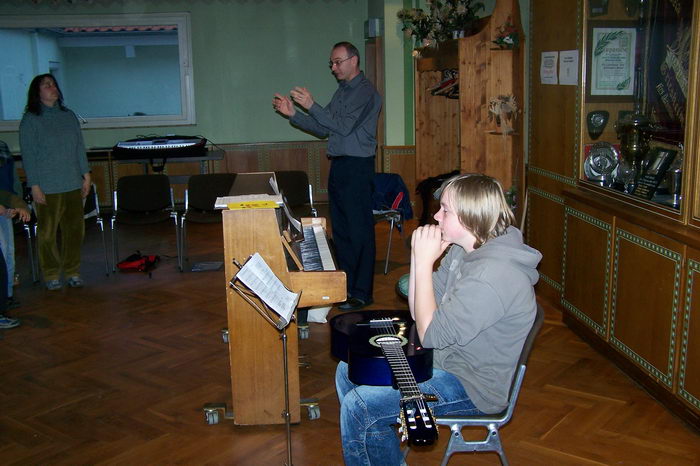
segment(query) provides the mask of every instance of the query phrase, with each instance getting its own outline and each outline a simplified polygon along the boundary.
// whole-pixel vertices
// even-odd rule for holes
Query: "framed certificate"
[[[588,26],[588,36],[586,52],[587,63],[586,68],[586,101],[593,102],[632,101],[634,97],[635,81],[637,30],[631,22],[589,21]]]

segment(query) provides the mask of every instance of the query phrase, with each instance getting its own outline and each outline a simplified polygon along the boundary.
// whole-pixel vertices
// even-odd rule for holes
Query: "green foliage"
[[[409,36],[413,36],[419,42],[425,39],[434,39],[442,41],[452,38],[452,31],[464,31],[468,35],[474,31],[478,18],[477,13],[485,8],[483,2],[472,0],[428,0],[429,14],[425,13],[422,9],[402,9],[397,14],[398,19],[404,24],[402,30]]]

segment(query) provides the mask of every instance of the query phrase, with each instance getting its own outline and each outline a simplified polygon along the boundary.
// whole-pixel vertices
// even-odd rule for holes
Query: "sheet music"
[[[269,182],[270,185],[276,195],[279,195],[280,193],[278,185],[276,181],[276,179],[273,175],[273,177],[270,177]]]
[[[288,207],[286,202],[283,202],[282,206],[290,225],[293,226],[298,233],[301,233],[302,229],[301,222],[295,218],[293,216],[291,212]]]
[[[282,320],[282,324],[281,328],[289,324],[291,318],[300,298],[300,294],[288,290],[271,269],[259,253],[255,253],[250,258],[237,273],[235,277],[242,282],[270,308],[278,314]]]

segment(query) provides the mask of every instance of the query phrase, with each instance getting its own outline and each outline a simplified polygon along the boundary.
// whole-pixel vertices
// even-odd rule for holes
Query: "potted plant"
[[[413,37],[416,43],[416,47],[426,46],[434,44],[434,19],[423,10],[418,8],[404,8],[397,13],[397,17],[403,23],[402,31],[409,37]]]
[[[429,9],[429,13],[417,8],[406,8],[399,11],[396,15],[403,25],[402,30],[409,36],[413,36],[418,46],[435,45],[435,41],[443,41],[454,38],[467,36],[473,34],[476,30],[479,18],[476,13],[485,8],[483,2],[474,0],[426,0]]]
[[[509,16],[504,24],[498,27],[496,39],[492,41],[495,44],[502,49],[512,49],[518,47],[519,43],[519,38],[518,31],[512,23],[511,17]]]
[[[476,32],[476,28],[479,18],[476,13],[485,8],[483,2],[472,0],[434,0],[427,2],[430,6],[431,15],[435,18],[436,28],[436,37],[439,41],[468,36]]]

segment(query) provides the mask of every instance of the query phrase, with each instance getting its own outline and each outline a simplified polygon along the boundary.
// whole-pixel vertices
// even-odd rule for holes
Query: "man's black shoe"
[[[374,302],[370,299],[367,301],[358,298],[352,297],[345,302],[339,305],[338,308],[342,311],[352,311],[361,309],[372,304]]]

